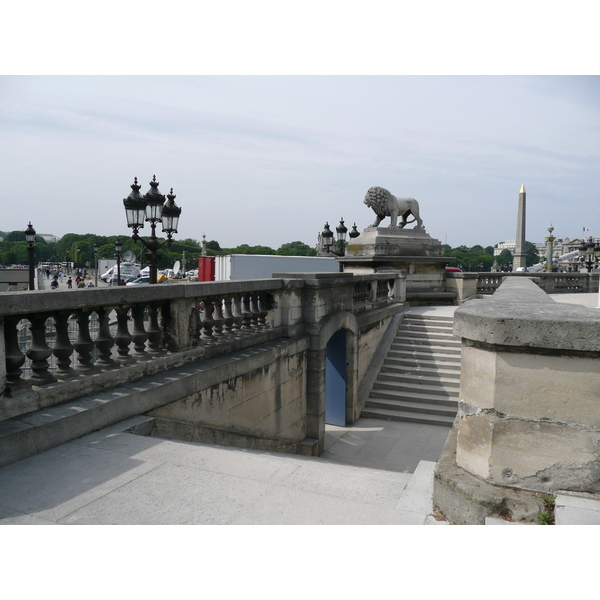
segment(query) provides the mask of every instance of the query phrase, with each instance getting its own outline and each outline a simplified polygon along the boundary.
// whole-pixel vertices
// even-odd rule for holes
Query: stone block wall
[[[199,379],[194,393],[153,411],[149,415],[154,417],[238,432],[266,438],[275,438],[297,442],[306,438],[306,376],[307,354],[306,344],[292,343],[281,347],[270,363],[266,364],[262,361],[254,365],[250,364],[245,372],[228,377],[224,370],[216,383]]]

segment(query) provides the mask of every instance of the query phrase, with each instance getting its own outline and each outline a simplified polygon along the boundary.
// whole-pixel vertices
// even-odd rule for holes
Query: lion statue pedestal
[[[343,265],[344,272],[363,274],[391,271],[403,271],[407,273],[407,298],[414,303],[443,302],[452,303],[456,293],[445,291],[445,266],[454,259],[443,255],[443,248],[441,242],[427,234],[419,214],[418,204],[415,199],[397,198],[383,188],[373,187],[367,193],[364,203],[375,211],[377,217],[376,222],[357,237],[350,239],[345,251],[345,256],[336,259]],[[407,217],[412,214],[416,223],[415,229],[406,229]],[[380,222],[388,215],[394,226],[388,227],[379,227]],[[401,217],[401,221],[396,227],[397,217]]]

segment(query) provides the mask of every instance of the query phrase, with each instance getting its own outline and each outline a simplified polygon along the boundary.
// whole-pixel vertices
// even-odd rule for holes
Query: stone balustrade
[[[376,275],[318,274],[292,274],[271,279],[73,290],[65,291],[0,293],[0,421],[48,406],[56,405],[87,394],[192,362],[223,355],[282,337],[299,336],[330,313],[341,309],[356,314],[366,313],[403,300],[402,277],[394,273]]]
[[[493,294],[507,278],[533,278],[540,288],[548,293],[583,293],[598,292],[598,285],[599,277],[597,273],[551,273],[547,272],[535,273],[490,273],[486,272],[476,273],[456,273],[446,273],[446,289],[457,293],[457,303],[461,304],[466,300],[473,297]]]

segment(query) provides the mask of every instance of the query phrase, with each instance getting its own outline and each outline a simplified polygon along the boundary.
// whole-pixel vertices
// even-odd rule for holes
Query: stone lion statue
[[[424,229],[423,222],[420,217],[418,202],[413,198],[398,198],[393,195],[386,189],[379,187],[371,187],[367,192],[363,202],[374,211],[377,217],[372,227],[378,227],[382,220],[388,216],[391,218],[390,227],[396,227],[398,216],[402,219],[398,227],[403,229],[408,223],[417,222],[415,229]],[[407,220],[408,216],[412,214],[414,218],[410,221]]]

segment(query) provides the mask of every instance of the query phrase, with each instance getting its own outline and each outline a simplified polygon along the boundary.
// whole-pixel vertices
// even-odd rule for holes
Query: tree
[[[532,243],[527,241],[525,242],[526,258],[526,266],[529,267],[534,265],[540,262],[540,258],[536,246]]]
[[[278,249],[276,253],[277,255],[298,256],[316,256],[317,254],[316,249],[309,246],[300,241],[295,241],[293,242],[284,244]]]
[[[497,258],[497,262],[500,267],[507,267],[512,264],[514,259],[512,253],[507,249],[503,249]]]

